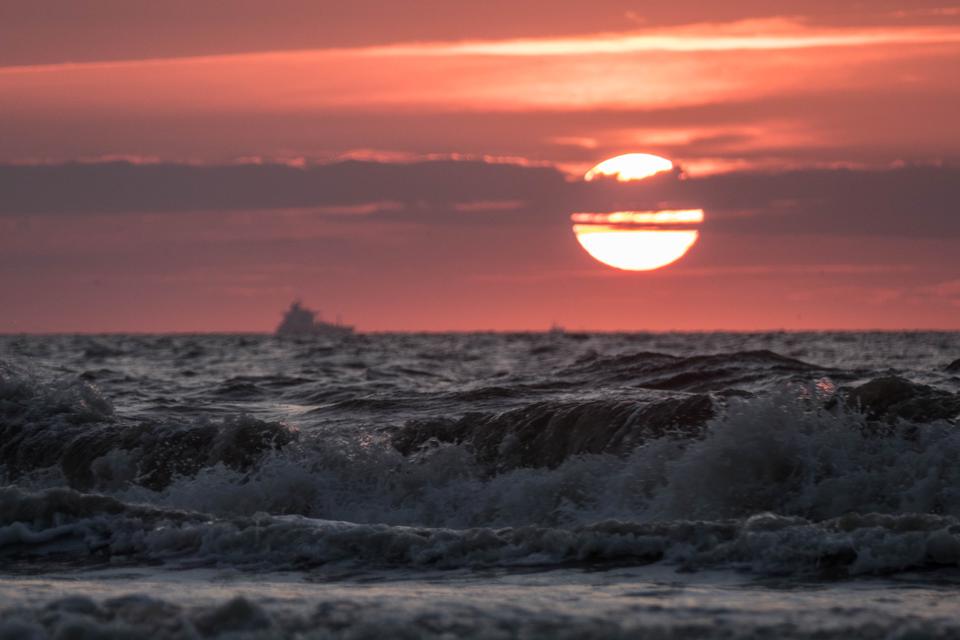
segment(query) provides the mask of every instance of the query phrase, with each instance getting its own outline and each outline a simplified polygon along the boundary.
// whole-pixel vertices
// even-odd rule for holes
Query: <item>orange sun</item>
[[[597,261],[618,269],[632,271],[647,271],[664,267],[682,258],[699,239],[699,232],[693,227],[704,220],[703,209],[684,209],[683,210],[621,211],[606,213],[576,213],[572,215],[573,230],[581,246]],[[641,180],[673,169],[673,163],[665,158],[648,154],[625,154],[602,162],[586,173],[585,180],[590,181],[602,176],[615,177],[619,181]]]

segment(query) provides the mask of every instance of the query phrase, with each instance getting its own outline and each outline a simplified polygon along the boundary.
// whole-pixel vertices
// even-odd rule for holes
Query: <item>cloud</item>
[[[564,176],[554,169],[475,161],[430,161],[417,163],[345,162],[300,168],[274,164],[251,164],[216,166],[165,164],[136,165],[123,162],[50,165],[0,165],[0,213],[88,213],[177,212],[221,210],[249,210],[312,207],[352,207],[378,202],[453,206],[458,203],[543,199],[564,188]]]
[[[674,184],[678,198],[705,201],[711,212],[714,228],[730,232],[795,234],[810,233],[831,235],[960,236],[960,170],[948,167],[911,166],[897,169],[877,170],[835,169],[800,170],[768,174],[748,173],[731,173]],[[668,188],[665,197],[672,195]]]
[[[949,44],[960,42],[960,29],[949,27],[922,27],[883,29],[832,28],[812,27],[801,21],[778,18],[763,20],[747,20],[724,24],[707,23],[645,32],[593,34],[578,37],[442,43],[420,43],[368,49],[367,55],[434,56],[558,56],[674,52],[768,51],[833,47],[852,47],[878,45]]]
[[[798,234],[960,237],[960,168],[945,166],[906,166],[881,170],[830,168],[763,173],[751,171],[692,177],[676,172],[633,183],[600,180],[589,183],[573,180],[555,168],[475,161],[435,160],[405,163],[347,161],[301,168],[278,164],[208,166],[114,162],[94,164],[0,165],[0,213],[10,216],[202,212],[297,209],[338,218],[341,224],[363,224],[368,221],[431,224],[515,225],[528,224],[567,226],[570,213],[581,211],[648,210],[657,208],[702,207],[707,211],[706,230],[739,234]]]
[[[810,23],[822,25],[945,24],[957,16],[942,9],[943,0],[911,0],[908,10],[902,0],[872,0],[866,7],[861,3],[838,3],[833,0],[733,0],[726,2],[686,1],[638,5],[635,0],[601,0],[559,3],[554,0],[490,0],[480,3],[425,0],[354,0],[348,4],[326,0],[273,0],[270,4],[252,0],[236,0],[230,4],[229,20],[224,19],[223,3],[215,0],[166,0],[162,3],[145,0],[5,0],[0,27],[0,66],[206,55],[327,47],[356,47],[441,40],[543,38],[635,29],[639,25],[650,28],[697,23],[800,16]]]

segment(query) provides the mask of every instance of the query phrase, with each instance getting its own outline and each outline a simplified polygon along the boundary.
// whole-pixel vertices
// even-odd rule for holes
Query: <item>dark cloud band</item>
[[[275,164],[207,166],[115,162],[87,164],[35,165],[0,165],[0,215],[59,215],[198,212],[311,208],[337,213],[359,211],[355,219],[385,218],[427,223],[488,222],[499,224],[565,224],[571,212],[694,207],[707,210],[706,229],[745,233],[814,233],[925,236],[960,235],[960,168],[916,166],[882,170],[825,169],[771,173],[739,172],[689,179],[676,172],[635,183],[573,181],[554,168],[474,161],[442,160],[410,163],[392,163],[351,161],[298,168]],[[363,208],[377,202],[392,206]]]

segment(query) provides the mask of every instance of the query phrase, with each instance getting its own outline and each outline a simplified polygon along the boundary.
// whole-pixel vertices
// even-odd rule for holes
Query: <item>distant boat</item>
[[[300,301],[294,301],[286,312],[280,324],[276,330],[276,335],[283,336],[301,336],[312,335],[335,336],[346,336],[354,333],[354,327],[338,323],[329,323],[316,318],[319,313],[302,306]]]

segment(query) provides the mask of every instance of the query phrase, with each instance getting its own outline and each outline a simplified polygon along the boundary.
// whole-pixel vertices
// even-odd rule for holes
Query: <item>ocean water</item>
[[[958,638],[960,630],[960,333],[579,334],[358,335],[338,340],[245,335],[153,336],[4,336],[0,343],[0,638],[69,638]]]

